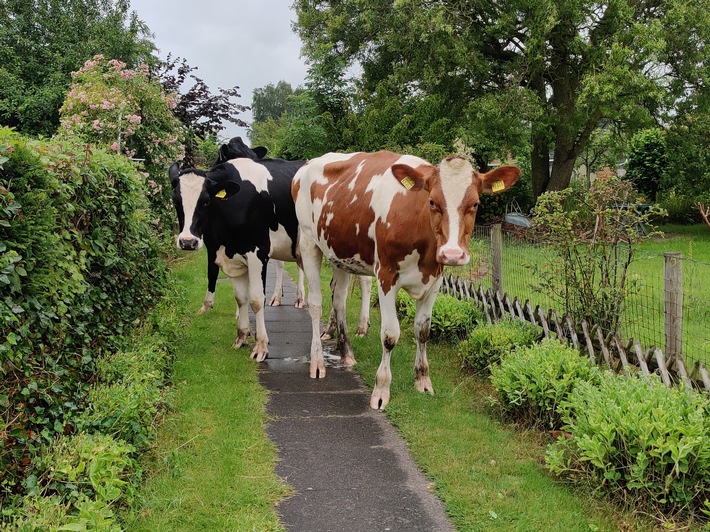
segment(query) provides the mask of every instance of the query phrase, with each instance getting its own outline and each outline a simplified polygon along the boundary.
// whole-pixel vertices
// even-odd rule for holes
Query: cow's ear
[[[502,192],[506,190],[516,183],[521,174],[521,170],[515,166],[505,165],[496,168],[484,174],[480,174],[479,177],[481,180],[481,192],[488,194],[494,194]]]
[[[258,159],[263,159],[266,155],[268,151],[267,147],[259,146],[251,149],[253,150],[253,151],[256,155]]]
[[[178,162],[175,162],[169,167],[168,174],[169,179],[174,189],[177,184],[180,171],[180,167]]]
[[[240,184],[234,181],[229,180],[217,182],[208,178],[206,181],[206,189],[210,198],[216,198],[221,200],[225,200],[230,198],[238,193],[240,189]]]
[[[391,169],[394,176],[405,189],[413,191],[421,190],[425,188],[428,176],[419,170],[408,165],[404,164],[394,164]]]

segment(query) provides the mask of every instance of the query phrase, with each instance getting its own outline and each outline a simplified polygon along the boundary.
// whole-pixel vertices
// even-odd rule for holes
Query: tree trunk
[[[532,140],[531,166],[532,180],[532,188],[534,197],[536,198],[546,191],[550,180],[549,151],[548,145],[544,134],[537,134]]]

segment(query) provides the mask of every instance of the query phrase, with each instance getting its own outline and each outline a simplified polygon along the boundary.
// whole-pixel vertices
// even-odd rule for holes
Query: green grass
[[[235,306],[230,283],[218,283],[215,307],[209,314],[197,315],[206,287],[204,251],[186,258],[174,268],[175,282],[184,287],[186,294],[181,312],[185,315],[185,332],[179,339],[174,372],[174,398],[172,411],[166,415],[158,432],[158,441],[146,464],[145,482],[141,490],[142,504],[126,517],[126,530],[137,531],[257,530],[261,531],[282,530],[273,505],[290,492],[275,473],[276,450],[265,434],[267,394],[257,381],[254,362],[246,349],[236,350],[231,348],[236,333]]]
[[[514,427],[503,424],[489,407],[488,396],[494,393],[488,382],[464,373],[454,345],[429,342],[428,351],[435,396],[415,392],[413,372],[415,345],[410,325],[403,324],[401,339],[392,356],[392,398],[385,411],[387,416],[399,429],[418,464],[431,479],[437,495],[443,500],[448,514],[459,531],[494,530],[498,531],[517,530],[587,531],[592,530],[652,530],[651,524],[596,498],[588,491],[572,488],[554,480],[544,467],[544,445],[550,437],[534,432],[519,432]],[[371,316],[372,324],[369,334],[365,338],[351,337],[358,364],[356,368],[371,388],[381,355],[379,309],[374,307]],[[353,304],[347,308],[349,324],[356,324],[358,309]],[[322,276],[323,294],[328,295],[329,269],[325,268]],[[324,296],[324,316],[329,313],[329,298]]]

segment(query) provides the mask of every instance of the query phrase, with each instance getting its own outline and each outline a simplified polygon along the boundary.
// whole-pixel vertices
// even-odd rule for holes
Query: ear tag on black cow
[[[414,182],[411,178],[407,176],[401,180],[401,184],[408,190],[412,189],[415,183]]]
[[[225,189],[222,189],[222,190],[216,193],[215,196],[217,198],[221,199],[225,199],[227,193]]]
[[[505,189],[505,185],[503,181],[499,180],[492,183],[491,188],[493,192],[499,192]]]

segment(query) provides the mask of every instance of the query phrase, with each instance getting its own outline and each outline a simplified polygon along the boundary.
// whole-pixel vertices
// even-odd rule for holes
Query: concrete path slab
[[[310,319],[307,309],[294,309],[295,285],[285,275],[282,306],[266,308],[266,325],[270,340],[269,357],[259,368],[259,381],[271,393],[267,411],[272,418],[267,427],[268,434],[279,450],[277,473],[295,489],[295,494],[280,504],[278,508],[283,525],[290,531],[345,532],[378,531],[437,532],[454,531],[440,502],[431,491],[428,479],[415,464],[402,439],[383,414],[369,408],[369,391],[355,370],[338,366],[338,357],[330,357],[327,376],[324,380],[309,379]],[[267,293],[272,293],[275,271],[270,267],[267,278]]]

